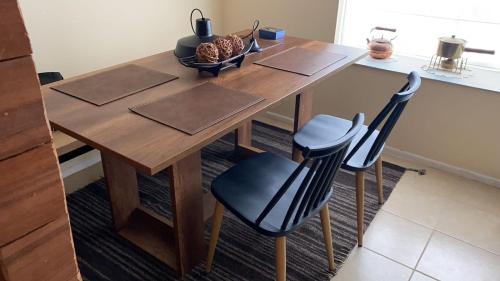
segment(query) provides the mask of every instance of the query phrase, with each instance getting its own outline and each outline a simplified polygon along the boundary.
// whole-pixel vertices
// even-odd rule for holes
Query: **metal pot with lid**
[[[494,55],[496,50],[489,50],[474,48],[469,48],[465,47],[467,41],[463,39],[455,37],[455,34],[450,37],[440,37],[437,51],[437,55],[443,57],[451,59],[458,59],[462,57],[463,52],[471,52]]]

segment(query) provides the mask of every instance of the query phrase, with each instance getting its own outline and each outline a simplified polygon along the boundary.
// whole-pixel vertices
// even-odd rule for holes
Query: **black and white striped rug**
[[[85,280],[99,281],[110,280],[117,281],[140,280],[177,280],[177,275],[164,264],[114,233],[111,226],[111,215],[104,180],[99,180],[67,197],[70,219],[79,267]],[[225,212],[212,273],[204,274],[204,263],[199,265],[187,276],[186,280],[274,280],[275,275],[274,248],[274,239],[258,234],[241,222],[229,212]],[[287,280],[328,280],[335,274],[328,271],[327,261],[321,228],[318,216],[290,235],[287,240]],[[355,177],[351,172],[340,171],[336,178],[330,206],[336,263],[338,269],[356,244]],[[203,149],[203,187],[208,190],[212,179],[233,165],[233,137],[228,135]],[[153,177],[138,174],[142,204],[166,217],[170,215],[167,173],[163,172]],[[260,123],[254,122],[253,145],[264,150],[291,157],[291,137],[290,132]],[[366,205],[365,224],[369,225],[379,208],[373,171],[369,170],[366,176]],[[387,198],[404,172],[404,168],[388,163],[384,163],[384,193]],[[208,240],[211,226],[207,224],[204,237]]]

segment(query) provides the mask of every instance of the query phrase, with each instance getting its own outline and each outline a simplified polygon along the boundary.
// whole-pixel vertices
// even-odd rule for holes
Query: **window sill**
[[[416,71],[424,78],[451,84],[500,93],[500,72],[497,71],[468,66],[469,70],[463,71],[463,78],[458,75],[450,74],[443,75],[441,74],[433,74],[426,71],[421,67],[428,65],[429,61],[419,58],[404,56],[394,56],[387,60],[377,60],[367,56],[356,63],[356,64],[368,67],[392,72],[408,74],[410,72],[414,70]]]

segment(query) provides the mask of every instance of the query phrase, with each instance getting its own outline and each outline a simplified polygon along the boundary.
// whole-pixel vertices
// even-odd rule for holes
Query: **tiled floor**
[[[469,180],[430,168],[425,167],[428,173],[424,177],[410,171],[405,174],[390,197],[365,233],[365,243],[364,248],[355,248],[333,281],[349,281],[353,280],[368,281],[391,281],[396,280],[425,281],[434,280],[473,281],[480,280],[491,281],[500,280],[500,189]],[[387,161],[406,166],[416,166],[396,159],[385,157]]]

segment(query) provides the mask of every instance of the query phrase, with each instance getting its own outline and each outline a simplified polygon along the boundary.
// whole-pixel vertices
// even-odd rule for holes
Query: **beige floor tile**
[[[423,225],[429,228],[434,228],[437,224],[442,210],[451,200],[437,193],[423,184],[413,183],[414,180],[412,175],[407,176],[406,172],[382,208],[384,210]],[[423,179],[427,176],[418,176]]]
[[[382,210],[381,210],[370,225],[364,236],[364,247],[403,264],[409,267],[414,268],[417,264],[418,260],[422,253],[433,231],[433,230]]]
[[[434,169],[428,167],[426,176],[420,176],[412,172],[405,173],[386,203],[382,208],[385,210],[431,228],[435,228],[444,212],[457,202],[463,203],[492,214],[500,214],[500,189],[486,185],[454,175]]]
[[[382,281],[380,280],[389,281],[405,281],[409,279],[413,270],[375,253],[367,249],[356,247],[351,253],[348,259],[339,271],[339,273],[331,280],[336,281]]]
[[[444,210],[438,223],[436,229],[439,231],[458,239],[492,252],[500,256],[500,214],[498,213],[493,214],[462,203],[458,203],[449,204],[448,208]]]
[[[486,212],[500,214],[500,188],[489,186],[484,184],[469,180],[465,179],[461,179],[460,177],[455,177],[448,182],[450,186],[454,186],[454,190],[461,190],[458,192],[450,192],[449,194],[450,198],[456,201],[473,206]]]
[[[411,281],[436,281],[436,279],[430,277],[416,271],[415,270],[410,280]]]
[[[456,192],[463,191],[463,187],[454,183],[463,178],[457,176],[428,167],[423,167],[427,169],[426,170],[426,175],[420,175],[414,172],[406,172],[402,179],[402,187],[409,189],[417,190],[431,194],[444,196],[449,197],[452,193]]]
[[[500,257],[491,253],[435,231],[417,267],[417,270],[442,281],[472,281],[489,281],[500,280]]]
[[[500,188],[491,186],[453,174],[421,165],[411,163],[407,161],[384,155],[384,159],[393,163],[409,167],[425,168],[428,173],[424,176],[420,176],[413,172],[406,172],[397,187],[416,189],[424,192],[428,192],[435,195],[440,195],[452,200],[468,204],[487,212],[496,213],[500,213]]]

